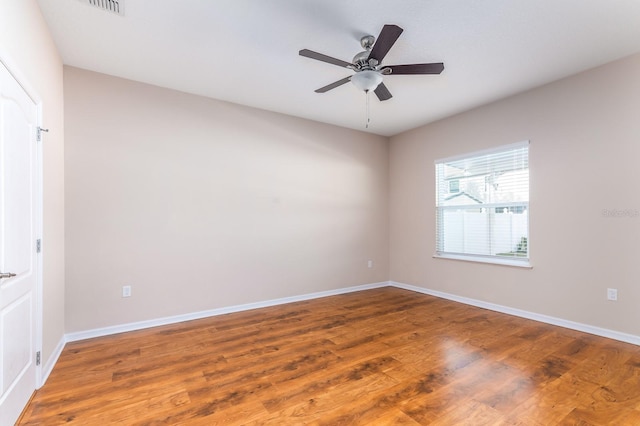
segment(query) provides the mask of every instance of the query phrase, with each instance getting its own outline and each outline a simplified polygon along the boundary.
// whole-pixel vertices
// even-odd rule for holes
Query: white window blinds
[[[527,141],[486,151],[436,161],[436,254],[443,256],[449,255],[478,258],[510,260],[516,262],[529,262],[529,163],[528,159],[529,143]]]

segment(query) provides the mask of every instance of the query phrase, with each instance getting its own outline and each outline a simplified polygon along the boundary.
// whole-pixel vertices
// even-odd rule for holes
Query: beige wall
[[[390,146],[390,279],[395,281],[636,335],[640,335],[639,309],[640,305],[640,216],[609,218],[603,217],[603,209],[640,211],[640,115],[640,55],[636,55],[493,104],[393,137]],[[432,258],[435,245],[435,207],[434,160],[523,140],[530,140],[530,228],[531,270]],[[607,286],[619,289],[619,301],[615,303],[606,300]]]
[[[43,101],[44,126],[51,129],[44,142],[44,360],[48,359],[65,330],[65,235],[67,244],[66,332],[69,332],[392,279],[399,282],[640,335],[637,243],[640,239],[640,217],[604,218],[604,209],[640,209],[635,182],[639,182],[640,88],[640,56],[635,56],[391,138],[389,152],[387,139],[69,68],[64,69],[68,152],[64,153],[62,63],[34,0],[4,0],[0,5],[0,53],[19,68]],[[531,232],[532,270],[434,259],[434,159],[527,139],[531,140]],[[619,288],[619,302],[605,300],[606,287]],[[119,295],[123,284],[133,285],[133,297],[124,300]],[[63,166],[68,177],[65,202]],[[374,259],[374,269],[365,268],[367,259]]]
[[[8,62],[12,71],[23,77],[42,102],[43,126],[51,131],[45,135],[43,145],[43,272],[44,325],[43,330],[43,360],[45,365],[63,337],[64,331],[64,168],[63,69],[61,60],[35,0],[1,0],[0,5],[0,59]]]
[[[67,300],[67,333],[162,317],[384,281],[388,279],[388,139],[151,86],[65,66]],[[132,298],[121,298],[121,286],[132,285]],[[368,259],[374,260],[374,268],[366,268]]]

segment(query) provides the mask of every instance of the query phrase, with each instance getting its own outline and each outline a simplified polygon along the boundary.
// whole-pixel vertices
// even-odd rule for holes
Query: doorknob
[[[0,279],[9,278],[16,276],[16,274],[14,273],[4,273],[0,272]]]

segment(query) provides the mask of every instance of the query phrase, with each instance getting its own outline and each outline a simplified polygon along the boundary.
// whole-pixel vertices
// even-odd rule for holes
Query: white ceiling
[[[400,1],[344,0],[118,0],[126,6],[124,18],[88,5],[82,0],[38,0],[65,64],[200,95],[387,136],[523,91],[640,51],[640,0],[404,0]],[[349,83],[321,95],[313,90],[352,74],[351,70],[299,56],[297,51],[306,48],[349,62],[360,50],[359,38],[368,34],[377,36],[384,24],[397,24],[405,30],[382,63],[389,65],[411,63],[444,62],[446,70],[440,75],[385,76],[385,83],[393,95],[392,99],[380,103],[372,93],[370,105],[371,125],[365,130],[365,95]]]

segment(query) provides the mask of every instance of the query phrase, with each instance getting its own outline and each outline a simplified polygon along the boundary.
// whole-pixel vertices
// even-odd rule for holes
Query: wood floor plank
[[[463,425],[488,426],[498,424],[502,418],[500,414],[492,408],[480,402],[473,400],[463,402],[456,410],[450,410],[443,416],[438,418],[429,424],[435,426]]]
[[[219,425],[525,425],[529,426],[575,424],[606,425],[640,425],[640,347],[395,288],[389,287],[270,307],[71,343],[65,348],[46,385],[37,391],[20,421],[22,425]]]

